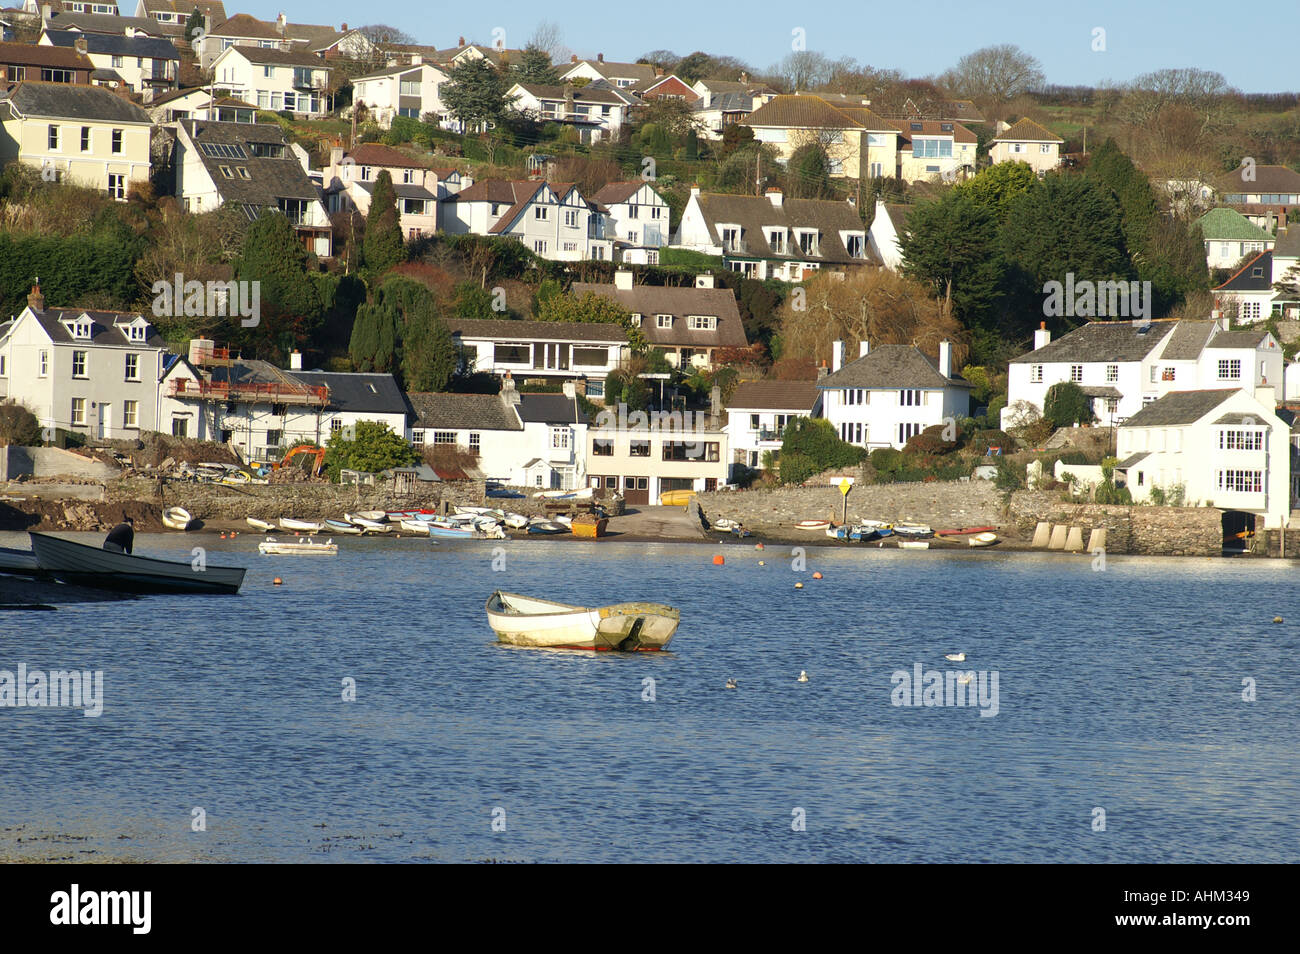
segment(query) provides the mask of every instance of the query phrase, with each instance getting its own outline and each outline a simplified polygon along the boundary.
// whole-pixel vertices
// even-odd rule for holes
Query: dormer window
[[[819,233],[814,230],[798,230],[797,237],[800,250],[804,255],[811,256],[819,256]]]
[[[845,248],[850,258],[863,258],[865,255],[865,235],[858,233],[850,233],[844,238]]]
[[[78,339],[91,339],[92,325],[88,319],[78,319],[64,323],[65,327],[71,336]]]
[[[691,330],[706,331],[712,331],[717,329],[717,316],[692,315],[688,317],[688,326]]]
[[[767,241],[770,249],[773,254],[780,255],[786,254],[787,246],[787,230],[783,228],[767,229]]]
[[[673,325],[673,315],[669,314],[658,314],[656,317],[656,324],[658,329],[671,329]]]

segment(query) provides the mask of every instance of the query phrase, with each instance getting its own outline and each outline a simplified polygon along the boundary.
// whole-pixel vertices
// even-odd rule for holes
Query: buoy
[[[765,566],[765,561],[760,560],[758,563],[759,566]]]
[[[713,564],[720,566],[725,564],[725,558],[720,554],[713,556]]]
[[[273,584],[277,586],[282,585],[282,579],[279,577],[274,577]]]
[[[1277,624],[1283,623],[1283,619],[1280,615],[1276,617],[1274,617],[1273,622]]]
[[[223,532],[219,534],[219,538],[221,539],[225,539],[227,535]]]
[[[760,542],[755,544],[755,549],[758,550],[762,550],[765,548],[763,543]]]
[[[801,589],[805,585],[801,582],[796,582],[795,587],[797,589]]]
[[[801,671],[797,680],[798,682],[805,683],[809,681],[809,678],[804,670]]]
[[[819,571],[813,572],[813,579],[819,580],[822,579],[822,575]]]

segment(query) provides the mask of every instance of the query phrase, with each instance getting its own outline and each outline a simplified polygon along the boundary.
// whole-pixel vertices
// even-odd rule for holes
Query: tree
[[[1017,196],[1030,192],[1038,182],[1037,174],[1026,162],[999,162],[976,175],[953,186],[954,192],[970,199],[977,204],[992,211],[999,224],[1005,222],[1011,203]]]
[[[611,323],[621,325],[627,333],[634,352],[644,351],[646,343],[642,331],[633,325],[630,312],[615,299],[588,290],[580,295],[571,294],[552,295],[539,301],[536,319],[543,321],[600,323]]]
[[[1048,389],[1044,399],[1043,418],[1057,428],[1071,426],[1081,423],[1091,423],[1094,419],[1090,400],[1075,382],[1059,382]]]
[[[326,445],[325,466],[331,479],[337,481],[341,468],[371,473],[376,473],[396,467],[409,466],[418,463],[420,458],[411,445],[382,422],[362,420],[351,427],[334,431]]]
[[[944,85],[955,94],[968,99],[1004,103],[1042,86],[1046,82],[1040,62],[1027,52],[1012,44],[999,44],[982,48],[964,56],[942,78]]]
[[[682,58],[673,68],[672,73],[690,86],[699,80],[712,75],[717,65],[713,57],[700,51],[696,51]]]
[[[392,275],[379,286],[372,302],[358,308],[349,350],[354,366],[360,371],[396,373],[409,390],[442,390],[456,371],[457,358],[454,341],[439,314],[432,291],[423,283],[402,275]]]
[[[24,405],[10,401],[0,402],[0,445],[33,446],[42,443],[41,427],[35,415]]]
[[[823,53],[813,51],[802,50],[789,53],[773,70],[790,92],[794,92],[819,88],[830,79],[832,72],[832,64]]]
[[[801,483],[812,477],[829,469],[857,466],[866,456],[866,450],[847,443],[839,438],[832,424],[826,419],[797,417],[786,426],[782,436],[782,448],[779,461],[779,479],[782,484]]]
[[[830,181],[830,159],[824,146],[817,142],[811,142],[796,148],[787,164],[784,180],[786,193],[793,198],[821,199],[832,197],[834,193]]]
[[[232,339],[251,345],[255,353],[275,355],[307,344],[324,311],[317,287],[308,277],[312,257],[303,246],[286,216],[278,212],[267,212],[250,225],[234,269],[237,280],[260,283],[260,314],[258,324],[250,328],[232,327]]]
[[[516,82],[557,85],[560,81],[558,72],[553,65],[551,55],[547,50],[530,44],[522,52],[518,63],[512,65],[511,71]]]
[[[899,240],[904,274],[930,287],[935,295],[950,304],[955,316],[969,327],[993,327],[994,307],[1001,295],[1000,284],[1004,268],[998,237],[998,223],[993,210],[960,193],[951,190],[940,198],[915,206],[907,218]]]
[[[512,84],[508,75],[499,70],[485,58],[468,58],[448,70],[449,82],[439,90],[444,103],[450,112],[470,130],[483,131],[489,123],[500,121],[508,109],[507,93]]]
[[[372,277],[377,278],[388,270],[406,259],[406,250],[402,235],[396,195],[390,173],[386,169],[379,172],[371,196],[371,203],[367,214],[362,247],[363,266]]]
[[[204,27],[204,17],[196,5],[186,22],[184,30],[184,39],[187,44],[191,44],[198,30]]]

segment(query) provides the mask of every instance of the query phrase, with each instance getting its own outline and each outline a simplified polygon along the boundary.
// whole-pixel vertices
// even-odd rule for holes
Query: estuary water
[[[209,562],[251,567],[239,597],[165,597],[60,606],[56,612],[0,612],[0,670],[103,670],[103,714],[92,718],[72,708],[0,708],[0,859],[393,862],[431,861],[864,862],[1285,862],[1300,859],[1300,608],[1296,562],[1108,557],[1103,570],[1091,556],[807,547],[802,571],[788,547],[525,540],[483,542],[341,539],[339,556],[258,556],[254,536],[138,535],[135,552],[188,560],[193,546],[205,546]],[[497,645],[482,606],[495,588],[591,605],[643,598],[679,606],[683,620],[668,654],[540,652]],[[971,705],[901,705],[898,677],[974,671]],[[24,535],[0,533],[0,545],[25,546]],[[355,701],[343,701],[345,680],[355,680]]]

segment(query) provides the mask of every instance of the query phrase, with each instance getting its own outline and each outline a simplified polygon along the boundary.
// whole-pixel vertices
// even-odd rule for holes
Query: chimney
[[[696,276],[695,287],[702,289],[715,289],[715,276],[711,273],[701,274]]]
[[[191,364],[198,365],[203,364],[206,358],[211,355],[214,349],[214,342],[210,339],[202,338],[190,339],[188,358]]]
[[[664,70],[660,67],[655,67],[655,76],[656,78],[664,76]]]
[[[344,33],[348,32],[349,28],[347,23],[343,22],[341,25],[340,32]]]
[[[51,18],[51,6],[48,2],[41,5],[41,11],[43,24],[48,24]]]
[[[819,379],[826,377],[829,372],[829,370],[824,360],[822,361],[817,368],[817,378]]]
[[[620,269],[616,271],[614,278],[614,283],[616,290],[630,291],[633,286],[633,274],[630,270]]]
[[[765,193],[772,205],[778,209],[782,208],[783,200],[783,194],[781,189],[777,188],[768,188]]]
[[[698,197],[700,194],[700,187],[696,184],[692,184],[690,191],[690,195],[693,197]]]
[[[1050,342],[1051,338],[1050,331],[1046,329],[1046,322],[1040,322],[1040,328],[1034,331],[1034,351],[1038,350],[1044,347]]]
[[[605,62],[604,61],[603,57],[603,53],[598,53],[597,57],[597,61],[601,63]]]
[[[576,54],[571,54],[571,58],[570,60],[571,64],[575,64],[578,62],[578,58]]]
[[[945,339],[940,342],[939,349],[939,372],[946,378],[952,378],[952,359],[951,342]]]
[[[500,396],[502,403],[508,407],[517,406],[520,402],[520,398],[515,386],[512,375],[508,370],[503,376]]]
[[[464,36],[460,36],[458,39],[458,47],[463,47],[466,45]]]
[[[1262,386],[1254,389],[1254,395],[1255,399],[1266,406],[1271,411],[1275,411],[1277,406],[1275,389],[1271,386]]]
[[[39,281],[37,277],[28,296],[28,305],[35,313],[43,313],[45,306],[45,300],[40,290]]]
[[[79,36],[74,39],[74,48],[76,52],[84,56],[88,54],[88,42],[84,36]]]
[[[297,371],[302,371],[302,354],[295,348],[290,355],[290,370]]]
[[[722,403],[721,398],[721,389],[719,385],[715,385],[711,388],[710,399],[711,427],[716,427],[721,418]]]
[[[280,12],[277,17],[277,29],[282,35],[286,33],[287,27],[287,18],[285,13]]]
[[[845,350],[845,343],[841,340],[835,340],[833,343],[832,360],[831,369],[832,373],[838,372],[844,366]]]
[[[571,401],[576,399],[576,386],[574,380],[565,380],[562,385],[562,392],[565,397]]]
[[[860,341],[859,348],[859,358],[867,356],[870,351],[870,347],[869,340],[864,339]]]

